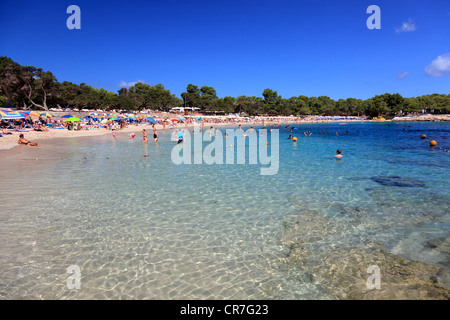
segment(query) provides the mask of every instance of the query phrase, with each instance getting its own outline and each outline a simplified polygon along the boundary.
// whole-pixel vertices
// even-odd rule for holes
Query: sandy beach
[[[25,138],[30,141],[33,142],[45,139],[60,138],[64,138],[85,137],[112,134],[112,131],[105,128],[101,128],[99,129],[72,131],[65,129],[51,129],[47,132],[40,132],[32,130],[28,132],[16,132],[10,131],[12,135],[5,135],[0,138],[0,150],[13,148],[18,145],[17,140],[18,142],[19,135],[23,133]],[[152,133],[152,125],[147,123],[148,124],[131,125],[116,132],[116,137],[124,136],[135,132],[137,139],[142,138],[142,129],[146,130],[151,139]],[[172,127],[166,126],[165,130],[162,125],[158,124],[154,126],[158,132],[167,132],[176,129],[190,128],[194,126],[194,124],[180,125],[182,124]],[[230,125],[230,123],[219,123],[209,124],[209,123],[204,126],[219,126]]]
[[[112,131],[105,128],[87,130],[85,129],[78,131],[72,131],[64,129],[51,129],[47,132],[41,132],[30,130],[28,132],[18,132],[10,131],[12,135],[4,135],[0,139],[0,150],[13,148],[18,145],[17,141],[21,133],[23,133],[26,139],[33,142],[45,139],[83,137],[111,134]],[[266,125],[281,124],[309,123],[354,122],[361,122],[361,120],[314,120],[314,116],[300,121],[298,117],[258,117],[258,120],[252,118],[248,119],[242,118],[241,121],[231,122],[207,122],[216,117],[208,116],[202,116],[207,121],[203,123],[205,127],[214,126],[212,127],[225,126],[238,126],[239,124],[248,125],[255,125],[265,123]],[[398,117],[388,121],[450,121],[450,115],[420,115],[409,117]],[[142,129],[146,130],[151,137],[152,133],[152,125],[148,122],[135,125],[131,125],[118,131],[116,136],[127,135],[134,132],[140,139]],[[180,124],[173,126],[168,126],[164,129],[162,124],[156,124],[155,127],[160,132],[176,129],[189,128],[193,127],[195,123]],[[83,117],[83,113],[77,116]],[[374,120],[364,120],[369,122]],[[176,115],[171,116],[176,118]]]

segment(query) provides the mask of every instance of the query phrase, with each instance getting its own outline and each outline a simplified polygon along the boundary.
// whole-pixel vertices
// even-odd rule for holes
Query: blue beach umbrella
[[[62,116],[62,118],[70,118],[74,116],[71,115],[66,115]]]
[[[12,120],[23,119],[26,117],[22,115],[7,115],[2,117],[1,116],[1,120]]]
[[[156,120],[152,117],[147,117],[147,121],[151,122],[152,123],[156,123]]]

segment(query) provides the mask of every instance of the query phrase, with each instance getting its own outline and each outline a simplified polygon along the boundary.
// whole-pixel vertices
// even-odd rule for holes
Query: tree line
[[[366,100],[351,98],[334,100],[326,96],[312,97],[301,95],[285,99],[272,89],[265,89],[260,97],[243,95],[236,97],[227,96],[219,98],[215,89],[209,86],[199,87],[193,84],[188,84],[185,92],[181,93],[181,99],[177,97],[161,84],[151,85],[139,82],[128,88],[120,88],[117,93],[102,89],[97,89],[84,83],[76,84],[67,81],[59,82],[51,72],[31,66],[22,66],[8,57],[0,57],[0,106],[5,107],[14,106],[21,109],[38,109],[47,110],[51,107],[78,109],[86,108],[107,110],[114,109],[121,109],[130,111],[148,109],[167,111],[174,107],[183,107],[198,108],[201,112],[222,113],[244,113],[250,115],[270,114],[277,115],[313,115],[336,116],[392,116],[402,114],[423,112],[446,113],[450,112],[450,94],[434,94],[408,98],[402,97],[399,93],[378,95]]]

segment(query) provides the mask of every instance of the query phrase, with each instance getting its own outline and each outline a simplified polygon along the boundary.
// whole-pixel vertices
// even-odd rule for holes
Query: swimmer
[[[341,151],[339,148],[336,152],[336,155],[334,157],[338,159],[342,158],[344,156],[341,155]]]
[[[135,133],[130,133],[132,134],[129,134],[130,139],[134,139],[136,135]]]

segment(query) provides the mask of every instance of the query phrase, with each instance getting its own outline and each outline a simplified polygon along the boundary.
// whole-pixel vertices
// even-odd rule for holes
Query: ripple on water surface
[[[174,165],[169,158],[173,145],[168,134],[161,133],[159,142],[146,145],[120,137],[113,143],[110,136],[64,140],[50,153],[50,141],[31,154],[23,151],[4,159],[11,170],[0,169],[1,178],[9,183],[0,185],[0,239],[3,245],[0,261],[0,297],[7,299],[269,299],[436,298],[448,297],[449,243],[449,155],[421,145],[423,141],[398,126],[372,126],[368,124],[350,124],[344,128],[350,135],[328,136],[318,133],[325,128],[329,132],[344,130],[341,125],[299,125],[299,142],[294,145],[287,139],[288,131],[280,131],[280,168],[276,176],[259,175],[260,165]],[[373,293],[365,287],[367,266],[378,263],[390,287]],[[71,265],[79,265],[82,277],[80,290],[68,290],[66,268]],[[421,181],[423,185],[380,184],[371,177],[398,177],[407,183]],[[422,124],[428,135],[448,135],[448,131],[437,130],[441,124]],[[344,158],[337,162],[333,157],[337,148],[343,149]],[[315,133],[310,137],[300,136],[304,129]],[[424,290],[412,290],[415,285]]]

